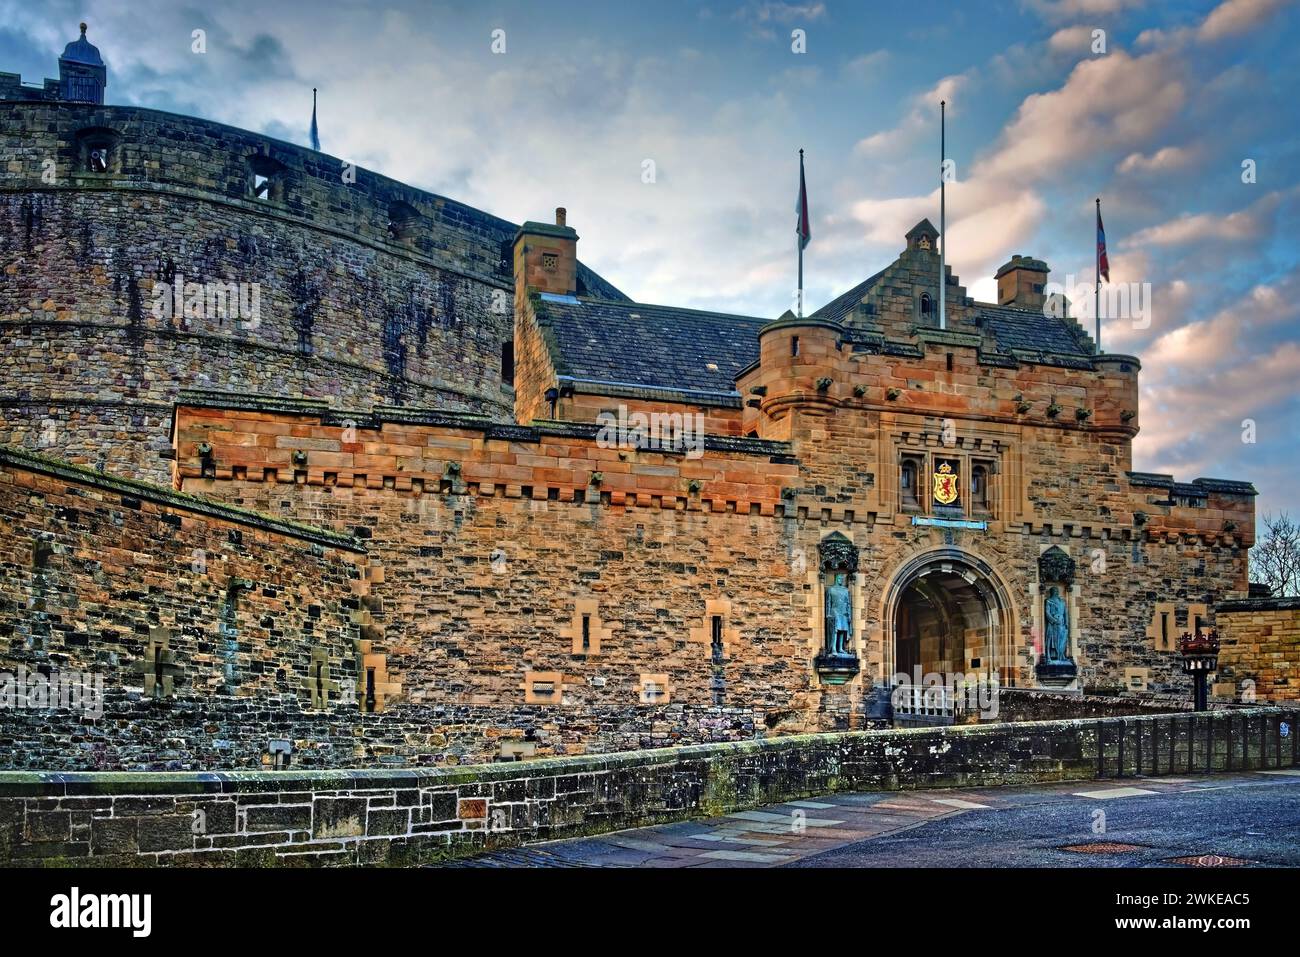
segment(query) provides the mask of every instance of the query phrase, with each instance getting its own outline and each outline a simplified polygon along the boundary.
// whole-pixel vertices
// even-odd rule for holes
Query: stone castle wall
[[[1287,701],[1300,700],[1300,597],[1247,599],[1223,603],[1216,608],[1219,635],[1221,640],[1220,668],[1213,691],[1216,695],[1236,700]]]
[[[8,160],[0,169],[0,440],[203,496],[202,500],[4,453],[0,461],[0,559],[11,573],[0,594],[0,648],[9,667],[96,669],[105,675],[109,718],[88,726],[63,712],[13,711],[0,716],[13,760],[43,767],[254,767],[266,761],[269,738],[291,739],[297,766],[336,767],[359,763],[444,764],[616,750],[865,726],[894,665],[894,611],[906,571],[932,558],[980,575],[998,597],[997,644],[974,638],[951,664],[1032,689],[1042,648],[1040,555],[1059,548],[1078,568],[1067,595],[1080,690],[1188,697],[1173,636],[1215,622],[1215,604],[1244,594],[1254,527],[1250,486],[1210,480],[1175,497],[1172,479],[1131,473],[1131,442],[1138,430],[1138,360],[1128,356],[991,354],[956,280],[947,331],[920,324],[919,299],[937,265],[932,251],[910,247],[844,321],[784,318],[761,328],[759,361],[740,375],[737,394],[700,407],[655,388],[547,395],[563,366],[533,312],[534,294],[619,296],[576,261],[576,233],[563,223],[513,225],[316,153],[221,125],[134,108],[0,103]],[[858,549],[852,644],[863,669],[841,685],[823,681],[814,661],[823,648],[821,545],[835,532]],[[709,435],[702,458],[608,445],[591,421],[619,405],[630,411],[701,412]],[[158,290],[184,282],[255,284],[256,318],[154,311]],[[989,466],[989,500],[939,514],[928,503],[929,468],[945,456]],[[1263,632],[1239,645],[1273,693],[1288,683]],[[901,495],[903,458],[922,463],[920,506]],[[107,144],[109,170],[86,168],[87,144]],[[519,400],[501,372],[510,345]],[[310,681],[324,662],[328,688]]]
[[[349,539],[203,502],[144,484],[101,477],[23,453],[0,450],[0,758],[5,767],[80,768],[260,766],[272,737],[292,737],[293,718],[311,696],[314,657],[323,656],[325,692],[338,702],[342,687],[358,685],[357,643],[367,589],[364,549]],[[37,694],[36,674],[73,678],[85,674],[102,681],[102,712],[88,699],[55,701]],[[334,761],[352,756],[347,748]]]
[[[1171,647],[1160,647],[1148,631],[1158,601],[1210,608],[1243,578],[1246,551],[1240,542],[1153,532],[1057,508],[1057,522],[1045,522],[1029,508],[979,532],[915,526],[903,512],[845,507],[838,488],[806,486],[822,455],[835,457],[846,429],[860,449],[869,447],[853,412],[822,420],[815,440],[800,434],[798,457],[780,443],[717,437],[701,459],[599,446],[584,426],[496,427],[437,418],[369,421],[349,430],[343,412],[313,413],[211,397],[208,403],[177,409],[178,478],[186,490],[364,535],[382,576],[375,586],[391,669],[402,675],[404,699],[429,704],[547,704],[553,743],[571,751],[591,746],[583,727],[591,714],[624,714],[630,729],[643,724],[643,686],[654,682],[673,703],[705,711],[719,703],[754,708],[760,728],[777,731],[862,725],[866,688],[887,678],[886,594],[896,570],[918,556],[953,546],[987,563],[1012,604],[1011,680],[1031,687],[1038,646],[1033,610],[1039,554],[1055,544],[1081,566],[1074,607],[1078,627],[1077,655],[1085,687],[1115,692],[1186,694],[1190,688]],[[811,664],[822,644],[817,546],[836,529],[858,545],[862,561],[855,585],[863,674],[839,689],[821,684]],[[711,659],[712,616],[722,616],[723,661]],[[1079,432],[1078,461],[1095,461],[1094,441]],[[530,689],[534,679],[553,684],[554,698],[538,699]],[[585,613],[591,649],[576,644]],[[208,472],[197,450],[202,443],[212,448]],[[297,448],[309,449],[300,468],[290,463]],[[1133,502],[1118,496],[1115,510],[1131,513]],[[1095,480],[1116,486],[1122,479],[1112,472]],[[1146,669],[1138,686],[1128,671]]]
[[[1089,780],[1163,771],[1185,774],[1216,770],[1277,770],[1297,767],[1296,735],[1284,736],[1283,726],[1295,727],[1295,709],[1259,708],[1204,714],[1151,715],[936,729],[897,729],[557,759],[483,767],[220,774],[48,774],[0,772],[0,861],[21,866],[276,866],[413,865],[508,846],[717,815],[836,792],[964,787]]]
[[[479,411],[509,419],[513,400],[501,379],[502,344],[512,339],[510,223],[356,168],[349,184],[337,159],[208,121],[130,107],[0,102],[0,370],[0,443],[19,444],[121,474],[166,480],[166,421],[177,390],[192,387],[335,399],[350,405],[405,403]],[[216,316],[154,315],[155,291],[182,278],[186,283],[257,283],[261,314],[256,322]],[[85,166],[85,137],[104,136],[112,145],[109,171],[95,174]],[[254,169],[271,170],[274,184],[267,199],[252,196]]]

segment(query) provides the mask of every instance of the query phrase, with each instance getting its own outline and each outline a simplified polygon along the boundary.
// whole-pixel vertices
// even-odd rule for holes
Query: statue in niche
[[[834,575],[833,583],[825,588],[825,641],[826,653],[831,656],[852,657],[852,652],[848,649],[852,634],[852,594],[845,584],[845,576],[842,572]]]
[[[1069,653],[1069,634],[1068,605],[1059,588],[1054,585],[1049,587],[1044,603],[1045,637],[1045,657],[1049,664],[1070,664],[1071,660]]]

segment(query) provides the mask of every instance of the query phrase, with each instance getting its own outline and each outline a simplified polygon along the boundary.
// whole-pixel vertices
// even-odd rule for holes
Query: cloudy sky
[[[1113,281],[1151,284],[1150,322],[1114,319],[1103,329],[1103,346],[1143,358],[1143,430],[1135,445],[1135,467],[1176,476],[1249,478],[1262,489],[1261,511],[1285,509],[1296,486],[1300,308],[1300,142],[1295,117],[1300,75],[1300,11],[1288,0],[1012,0],[942,3],[803,2],[627,3],[233,2],[214,4],[0,0],[0,68],[35,82],[57,72],[56,57],[84,18],[109,67],[108,101],[199,115],[306,144],[312,87],[318,87],[324,151],[516,221],[548,218],[556,205],[567,205],[583,259],[636,299],[775,317],[791,304],[795,271],[793,220],[798,148],[806,149],[814,237],[805,264],[810,307],[830,299],[893,260],[906,230],[924,215],[937,221],[938,100],[948,100],[948,149],[956,174],[948,191],[949,261],[973,296],[991,299],[994,269],[1014,252],[1046,258],[1057,281],[1092,279],[1093,197],[1102,196]],[[205,30],[206,53],[193,53],[194,30]],[[1243,421],[1250,419],[1257,441],[1243,443]],[[795,52],[794,30],[803,30],[807,49]],[[1244,162],[1252,161],[1255,182],[1243,182]],[[647,159],[654,162],[654,183],[643,182]]]

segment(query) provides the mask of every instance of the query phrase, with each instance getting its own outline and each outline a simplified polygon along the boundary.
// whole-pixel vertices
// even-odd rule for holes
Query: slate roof
[[[736,396],[735,377],[758,359],[758,331],[766,320],[755,317],[635,303],[589,270],[580,266],[578,297],[542,296],[537,305],[537,315],[547,330],[557,375],[616,388],[671,390]],[[991,363],[1001,355],[1010,363],[1012,352],[1024,357],[1066,357],[1063,361],[1084,366],[1095,352],[1090,338],[1074,320],[1057,318],[1039,311],[974,302],[976,330],[966,323],[953,331],[979,332],[985,340],[983,351]],[[881,270],[813,312],[811,318],[825,319],[852,326],[858,304],[887,270]]]
[[[991,334],[999,351],[1020,351],[1079,356],[1092,356],[1091,339],[1071,320],[1054,317],[1039,310],[1031,310],[988,304],[977,304],[979,324]]]
[[[812,314],[812,318],[821,318],[843,323],[851,318],[861,300],[886,270],[882,270],[821,307]]]
[[[558,375],[597,383],[735,395],[735,377],[758,358],[758,332],[765,320],[753,317],[605,299],[541,296],[536,305],[537,314],[552,343],[552,357]]]
[[[1008,353],[1012,351],[1082,357],[1091,356],[1094,352],[1090,338],[1073,320],[1057,318],[1039,311],[984,303],[975,303],[977,323],[991,339],[989,351]],[[851,325],[859,303],[886,271],[882,270],[829,302],[814,312],[811,316]],[[963,326],[953,326],[954,331],[975,331]]]

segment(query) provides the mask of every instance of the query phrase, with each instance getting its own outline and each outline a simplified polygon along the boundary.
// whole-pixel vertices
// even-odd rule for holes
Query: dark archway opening
[[[997,673],[994,659],[997,650],[994,644],[996,631],[995,612],[985,591],[955,571],[933,570],[909,583],[901,593],[895,620],[895,672],[905,674],[915,681],[919,675],[939,674],[945,676],[958,674],[987,677]]]

